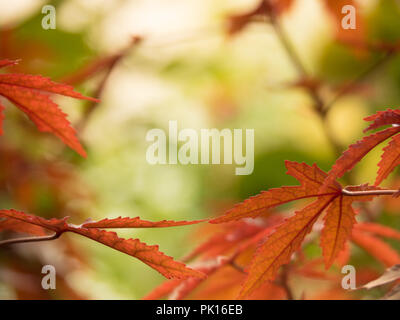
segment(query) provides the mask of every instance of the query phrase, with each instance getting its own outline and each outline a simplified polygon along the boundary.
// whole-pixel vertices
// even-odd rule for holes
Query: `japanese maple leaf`
[[[201,259],[197,261],[191,266],[207,275],[208,277],[219,271],[225,266],[229,264],[234,264],[239,255],[243,253],[248,249],[255,246],[259,242],[267,237],[272,231],[278,220],[275,216],[267,219],[260,219],[257,221],[250,221],[245,219],[241,221],[224,225],[224,230],[211,237],[202,244],[193,250],[184,260],[185,261],[201,256]],[[192,278],[177,281],[173,280],[166,281],[149,293],[144,299],[158,299],[170,294],[170,299],[183,299],[201,284],[205,279]],[[239,272],[241,276],[244,274]]]
[[[221,225],[224,227],[223,231],[217,233],[212,236],[206,241],[202,243],[189,254],[185,257],[185,261],[190,260],[196,257],[201,256],[208,258],[228,253],[237,247],[245,247],[249,241],[256,242],[255,237],[261,238],[268,235],[279,224],[283,221],[283,218],[279,216],[272,216],[267,218],[261,218],[256,220],[250,219],[245,219]]]
[[[374,115],[365,118],[364,120],[373,122],[363,131],[366,132],[387,125],[393,125],[391,127],[365,137],[361,140],[349,146],[349,147],[335,163],[330,171],[329,171],[327,179],[324,185],[327,185],[338,178],[342,176],[348,171],[352,169],[359,161],[375,147],[384,141],[393,136],[393,137],[387,146],[383,148],[383,152],[379,164],[378,163],[379,168],[376,180],[374,185],[379,185],[400,163],[400,136],[396,134],[400,133],[400,111],[388,109],[389,110],[378,112]]]
[[[108,228],[163,228],[168,227],[190,225],[195,224],[206,221],[206,219],[201,220],[185,221],[176,221],[166,220],[158,221],[154,222],[140,219],[140,217],[136,217],[132,218],[128,217],[117,217],[119,218],[108,219],[108,218],[95,222],[89,221],[85,222],[82,226],[86,228],[103,228],[101,229]]]
[[[66,222],[68,218],[61,219],[48,219],[10,209],[12,210],[0,210],[0,228],[9,229],[20,232],[29,233],[40,235],[44,229],[54,233],[52,237],[47,237],[23,239],[23,242],[33,241],[50,240],[57,238],[66,232],[71,232],[93,240],[136,258],[148,265],[169,279],[185,279],[191,277],[205,277],[202,272],[191,269],[184,264],[176,261],[159,251],[157,245],[150,246],[137,239],[125,239],[121,238],[114,232],[107,231],[94,227],[97,222],[90,222],[77,226]],[[153,222],[141,220],[138,218],[115,218],[117,219],[103,220],[97,223],[105,228],[125,227],[132,228],[145,226],[146,227],[166,227],[186,225],[196,223],[199,221],[185,221],[177,222],[169,221]],[[8,244],[7,240],[0,244]],[[32,225],[29,229],[28,225]]]
[[[306,235],[311,231],[314,224],[321,215],[326,211],[325,222],[321,236],[321,245],[326,268],[330,267],[344,247],[347,240],[350,237],[355,220],[356,213],[352,207],[353,201],[367,201],[372,199],[372,194],[360,195],[356,191],[377,190],[365,185],[343,189],[339,183],[333,181],[321,192],[321,188],[326,179],[327,175],[315,165],[311,166],[301,163],[286,161],[287,173],[293,176],[300,182],[300,186],[275,188],[261,193],[237,205],[221,217],[210,221],[212,223],[221,223],[247,217],[255,217],[266,212],[266,210],[288,202],[301,199],[314,198],[315,201],[296,212],[294,216],[288,219],[278,227],[258,249],[254,255],[253,259],[248,271],[249,275],[243,286],[240,298],[244,298],[260,286],[263,282],[274,279],[280,267],[289,262],[292,254],[299,249]]]
[[[62,140],[68,146],[82,156],[86,158],[86,153],[80,143],[76,136],[76,132],[71,126],[64,113],[59,109],[58,105],[50,99],[50,94],[57,94],[65,96],[99,102],[99,100],[81,95],[80,93],[75,92],[71,86],[54,82],[47,78],[39,75],[19,74],[0,74],[0,95],[6,98],[27,115],[34,123],[37,127],[39,131],[52,133]],[[0,60],[0,68],[6,67],[16,64],[16,61],[6,60]],[[0,134],[2,134],[2,121],[4,118],[3,113],[4,107],[0,102]]]
[[[37,225],[32,224],[13,219],[3,218],[0,217],[0,231],[13,231],[13,232],[29,234],[39,236],[44,236],[47,234],[45,229]]]

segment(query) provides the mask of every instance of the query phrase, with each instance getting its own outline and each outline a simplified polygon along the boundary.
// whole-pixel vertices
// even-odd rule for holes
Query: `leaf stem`
[[[347,196],[363,196],[374,195],[378,196],[385,195],[394,195],[400,192],[398,191],[400,190],[375,190],[355,191],[350,191],[345,189],[347,188],[343,188],[341,193]]]
[[[63,232],[58,232],[52,235],[40,237],[24,237],[11,239],[0,241],[0,246],[8,245],[13,244],[23,243],[34,242],[38,242],[54,240],[60,237],[62,233]]]
[[[244,268],[240,266],[233,260],[232,259],[229,263],[233,268],[241,273],[246,274],[248,273],[244,270]]]

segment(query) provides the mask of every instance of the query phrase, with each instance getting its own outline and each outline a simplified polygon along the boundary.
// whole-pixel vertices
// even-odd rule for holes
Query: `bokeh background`
[[[19,110],[7,104],[4,133],[0,140],[0,207],[21,209],[47,218],[71,216],[71,222],[80,223],[88,218],[97,219],[120,216],[139,217],[148,220],[190,220],[219,215],[233,204],[268,188],[296,183],[285,174],[284,159],[315,163],[328,171],[340,151],[360,137],[365,126],[364,117],[378,110],[398,107],[400,100],[400,58],[394,53],[382,63],[377,63],[388,52],[364,47],[360,43],[396,43],[400,38],[400,2],[393,0],[365,0],[357,2],[357,29],[350,38],[343,39],[335,12],[322,0],[296,0],[279,15],[280,24],[312,79],[302,78],[279,39],[272,25],[264,19],[255,19],[238,30],[232,30],[233,17],[249,12],[258,6],[258,0],[74,0],[52,1],[24,0],[0,0],[0,58],[21,59],[19,66],[6,71],[40,74],[74,85],[78,91],[90,96],[100,94],[101,103],[95,106],[68,98],[54,97],[61,108],[67,113],[88,153],[88,159],[81,158],[51,135],[40,133]],[[17,245],[12,248],[0,249],[0,299],[47,299],[139,299],[162,281],[162,276],[139,261],[89,240],[67,234],[55,242]],[[145,140],[146,132],[154,127],[168,129],[168,120],[177,120],[179,128],[251,128],[255,130],[255,171],[249,176],[234,176],[234,165],[149,165],[144,157],[150,143]],[[149,244],[159,244],[161,251],[179,260],[206,237],[196,225],[169,229],[119,231],[123,237],[137,237]],[[350,179],[354,183],[374,182],[379,154],[379,147],[356,167]],[[325,101],[332,101],[343,86],[359,78],[331,107],[323,120],[316,110],[308,89],[316,85]],[[46,292],[40,288],[41,268],[46,263],[57,268],[57,290]],[[54,31],[41,28],[42,6],[49,3],[56,7],[57,26]],[[395,207],[373,203],[383,208],[379,219],[394,226],[400,227]],[[359,252],[354,259],[374,263],[365,253]],[[141,37],[140,43],[132,44],[132,37]],[[310,245],[309,252],[318,252],[318,247]],[[396,175],[392,175],[388,183],[396,181]],[[9,234],[2,231],[1,238],[7,238]],[[101,91],[97,90],[106,77]],[[110,60],[117,62],[110,68]]]

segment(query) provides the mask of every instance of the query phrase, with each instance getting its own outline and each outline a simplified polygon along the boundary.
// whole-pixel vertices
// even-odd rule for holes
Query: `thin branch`
[[[307,79],[311,78],[309,74],[303,64],[288,36],[280,24],[280,23],[272,9],[271,8],[268,12],[270,19],[272,25],[279,39],[298,73],[302,78]],[[332,133],[329,129],[326,122],[326,116],[328,109],[324,107],[325,103],[318,91],[318,88],[312,87],[306,87],[306,89],[313,101],[313,107],[316,112],[319,116],[324,125],[324,131],[327,138],[334,150],[336,155],[339,156],[342,151],[342,147],[340,145],[336,140]]]
[[[281,42],[290,58],[290,59],[300,75],[301,75],[307,78],[308,74],[290,40],[288,36],[284,30],[281,26],[279,20],[278,20],[276,15],[271,8],[268,13],[269,13],[270,21],[280,41]]]
[[[395,195],[399,193],[399,190],[375,190],[355,191],[350,191],[345,189],[347,188],[343,188],[341,193],[347,196],[363,196],[374,195],[378,196],[385,195]]]
[[[14,244],[23,243],[34,242],[38,242],[54,240],[60,237],[62,233],[63,232],[58,232],[52,235],[40,237],[24,237],[11,239],[0,241],[0,246]]]
[[[330,108],[356,84],[370,75],[378,68],[388,61],[397,51],[393,46],[385,49],[384,55],[347,85],[343,87],[331,101],[327,103],[323,100],[317,88],[313,87],[306,87],[306,88],[314,102],[314,109],[324,123],[324,128],[325,134],[334,149],[337,156],[339,156],[342,151],[342,146],[337,142],[326,121],[326,116]],[[298,73],[302,78],[307,79],[311,78],[288,36],[280,24],[276,14],[271,6],[267,12],[270,18],[270,21],[279,39]]]
[[[93,95],[95,98],[99,99],[102,94],[110,76],[115,68],[118,64],[130,51],[134,47],[142,41],[140,37],[133,37],[131,43],[124,49],[120,53],[115,55],[111,60],[108,66],[102,79],[98,85]],[[85,111],[82,118],[77,126],[81,130],[83,130],[87,123],[91,115],[96,108],[98,103],[94,102],[90,102]]]
[[[290,40],[288,36],[284,30],[281,26],[279,21],[276,16],[271,9],[269,13],[271,23],[279,39],[286,51],[295,68],[296,68],[300,76],[309,80],[310,76],[308,73]],[[323,117],[325,116],[325,112],[323,107],[324,103],[322,99],[316,90],[313,88],[306,87],[309,93],[314,101],[314,106],[317,112]]]
[[[353,88],[355,84],[361,82],[366,78],[372,74],[380,67],[390,60],[390,58],[394,56],[395,51],[393,50],[389,50],[385,51],[382,57],[376,61],[370,66],[360,74],[348,84],[341,89],[331,101],[324,106],[325,113],[333,104],[334,104],[341,98],[346,94]]]
[[[248,274],[247,273],[244,269],[244,268],[240,266],[233,260],[232,259],[229,263],[234,269],[244,274]]]

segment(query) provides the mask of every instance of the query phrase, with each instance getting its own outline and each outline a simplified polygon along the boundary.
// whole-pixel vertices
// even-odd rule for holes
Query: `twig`
[[[325,111],[329,110],[330,107],[334,104],[347,93],[348,93],[355,84],[362,81],[370,75],[377,69],[386,63],[394,55],[395,51],[396,50],[388,50],[384,52],[383,56],[374,63],[360,74],[348,84],[341,89],[331,101],[327,103],[324,107]]]
[[[112,72],[115,68],[118,63],[124,58],[131,49],[141,42],[141,38],[137,37],[134,37],[128,47],[123,50],[118,54],[117,54],[111,59],[109,64],[107,67],[105,74],[96,89],[93,95],[97,99],[101,97],[107,82]],[[90,116],[97,106],[97,102],[90,102],[85,111],[82,118],[77,126],[81,130],[83,130],[87,123]]]
[[[326,120],[326,116],[331,107],[357,83],[361,81],[367,77],[391,58],[396,52],[396,48],[389,47],[385,49],[385,52],[382,58],[378,60],[337,93],[337,95],[328,103],[324,102],[318,91],[318,88],[312,87],[306,87],[306,88],[314,102],[314,109],[324,123],[324,130],[327,138],[330,142],[335,151],[336,155],[339,156],[342,151],[342,148],[329,129]],[[309,79],[311,78],[298,55],[288,36],[281,26],[272,6],[267,11],[272,25],[278,37],[294,66],[297,70],[300,76],[305,79]]]
[[[342,194],[349,196],[361,196],[374,195],[378,196],[385,195],[395,195],[400,192],[398,191],[400,190],[375,190],[355,191],[350,191],[345,188],[343,189],[342,190]]]
[[[308,79],[311,77],[306,70],[294,47],[290,41],[288,36],[281,26],[276,16],[271,8],[269,12],[271,23],[280,41],[285,49],[293,64],[297,70],[301,77]],[[307,88],[309,93],[314,101],[314,106],[317,112],[321,114],[321,116],[325,116],[325,112],[323,107],[324,103],[322,99],[318,93],[314,88]]]
[[[232,259],[229,263],[233,268],[244,274],[248,274],[247,273],[244,269],[244,268],[240,266],[233,260]]]
[[[291,42],[290,41],[288,36],[281,26],[279,21],[274,13],[272,8],[271,7],[268,11],[271,23],[280,41],[284,47],[292,62],[299,74],[305,77],[308,77],[308,74]]]
[[[23,243],[34,242],[38,242],[54,240],[60,237],[62,233],[63,232],[58,232],[52,235],[40,237],[24,237],[11,239],[0,241],[0,246],[14,244]]]
[[[272,7],[268,12],[270,19],[271,23],[279,39],[298,73],[302,78],[307,79],[311,78],[298,55],[288,36],[284,30],[281,26],[279,21],[274,13]],[[324,107],[325,104],[316,87],[305,87],[314,103],[313,107],[316,112],[320,117],[321,121],[324,122],[324,127],[325,134],[328,140],[331,144],[334,149],[337,156],[339,156],[342,150],[342,148],[337,142],[333,135],[328,128],[326,122],[326,115],[328,109]]]

